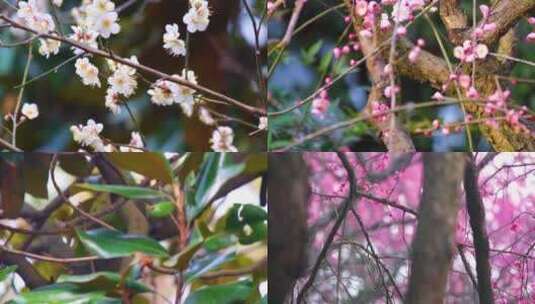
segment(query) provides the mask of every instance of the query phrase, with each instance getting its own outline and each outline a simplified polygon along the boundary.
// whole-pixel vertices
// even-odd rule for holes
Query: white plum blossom
[[[139,132],[132,132],[131,135],[131,139],[128,145],[129,146],[122,146],[119,148],[121,152],[143,152],[144,145],[141,136]]]
[[[210,12],[208,6],[208,2],[205,0],[190,0],[190,7],[189,11],[185,14],[183,18],[183,22],[187,25],[187,29],[190,33],[194,33],[198,31],[205,31],[209,24],[209,20]]]
[[[52,18],[52,16],[39,10],[39,9],[35,0],[30,0],[26,1],[19,1],[16,16],[19,19],[25,24],[34,30],[41,33],[47,33],[53,31],[55,28],[55,24]]]
[[[238,152],[237,148],[233,145],[234,135],[233,130],[229,127],[225,126],[221,126],[214,130],[211,137],[210,141],[212,150],[216,152]]]
[[[267,117],[260,117],[259,122],[258,129],[261,130],[266,130],[268,126],[268,121]]]
[[[86,125],[71,126],[70,129],[73,135],[73,140],[78,143],[84,147],[91,147],[94,151],[101,152],[112,151],[111,146],[105,145],[100,137],[100,133],[101,133],[103,129],[103,125],[100,123],[96,123],[93,119],[89,119]]]
[[[98,68],[94,65],[90,63],[88,58],[78,58],[75,63],[76,70],[76,74],[80,76],[84,85],[96,86],[100,87],[100,81],[98,77]]]
[[[122,66],[115,70],[113,74],[108,78],[108,82],[112,90],[126,97],[131,96],[134,92],[137,86],[137,82],[135,78],[130,73],[131,69],[129,67],[125,68]],[[134,72],[135,74],[135,69]]]
[[[167,49],[170,54],[174,56],[186,56],[186,51],[185,42],[181,39],[179,39],[180,34],[179,31],[178,26],[175,22],[174,24],[169,24],[164,27],[166,31],[163,36],[164,48]]]
[[[62,6],[63,2],[63,0],[53,0],[52,2],[55,6],[60,7]]]
[[[52,54],[54,54],[54,55],[58,53],[60,48],[61,42],[53,39],[39,39],[40,45],[39,50],[38,48],[39,53],[47,58]]]
[[[488,47],[484,44],[477,44],[476,42],[469,40],[464,41],[462,46],[458,46],[454,48],[454,56],[463,62],[467,62],[468,63],[473,62],[477,59],[485,59],[489,52]]]
[[[118,18],[118,14],[115,12],[107,12],[97,17],[95,17],[94,22],[94,30],[98,32],[103,38],[109,38],[111,34],[116,34],[120,32],[120,27],[117,22]]]
[[[98,33],[85,27],[79,26],[71,26],[73,33],[68,37],[74,40],[79,43],[93,48],[98,49],[97,39]],[[82,54],[84,52],[83,50],[73,46],[71,48],[76,55]]]
[[[38,117],[39,116],[39,112],[38,107],[35,103],[24,103],[22,107],[21,111],[24,116],[30,120],[32,120]]]
[[[19,9],[17,11],[17,16],[20,18],[25,19],[30,18],[40,13],[35,0],[29,0],[27,1],[19,1],[18,4]]]
[[[93,0],[88,6],[87,4],[86,13],[89,17],[97,19],[98,18],[106,13],[114,11],[115,7],[115,5],[112,1],[106,0]]]
[[[204,107],[200,107],[199,110],[198,116],[200,121],[207,125],[213,125],[215,124],[215,120],[214,119],[208,110]]]
[[[175,101],[175,97],[178,92],[178,85],[170,81],[163,80],[159,80],[153,84],[152,88],[148,90],[148,94],[151,95],[151,100],[154,104],[162,106],[167,106],[172,105]]]

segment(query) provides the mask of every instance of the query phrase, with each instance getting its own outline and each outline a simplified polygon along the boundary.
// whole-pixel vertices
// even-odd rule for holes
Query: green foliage
[[[134,186],[114,185],[105,185],[83,184],[77,184],[76,187],[82,189],[94,191],[99,192],[105,192],[119,195],[131,199],[153,199],[162,198],[166,196],[164,193],[148,188]]]
[[[98,256],[105,258],[113,258],[117,257],[130,256],[137,252],[152,256],[163,257],[168,255],[167,250],[160,245],[157,241],[145,236],[123,234],[121,232],[104,229],[98,229],[85,232],[77,229],[77,235],[81,242],[88,251]]]
[[[138,155],[126,154],[128,161],[113,159],[121,154],[104,155],[116,172],[124,176],[130,185],[107,184],[99,168],[93,168],[95,162],[82,155],[58,155],[59,165],[64,170],[55,175],[61,187],[66,189],[70,201],[86,212],[97,217],[116,229],[104,229],[80,215],[70,204],[61,204],[45,219],[50,228],[56,224],[75,229],[56,235],[46,236],[51,248],[45,248],[40,254],[61,259],[57,252],[66,252],[73,259],[95,256],[99,258],[90,264],[94,267],[89,269],[89,263],[59,263],[37,259],[31,266],[50,284],[38,288],[26,289],[9,303],[120,303],[126,291],[134,304],[147,303],[146,293],[155,292],[161,294],[157,287],[139,282],[141,268],[144,275],[161,275],[147,265],[152,264],[183,275],[188,291],[187,303],[259,303],[258,285],[266,280],[264,268],[237,276],[211,280],[204,278],[217,272],[250,267],[267,254],[267,212],[258,206],[240,203],[227,204],[222,211],[218,199],[262,176],[267,170],[267,154],[219,153],[189,153],[169,159],[162,158],[153,171],[149,170],[148,161],[158,163],[161,154],[153,154],[143,158],[144,152]],[[20,200],[27,193],[44,196],[52,155],[27,158],[5,155],[1,159],[3,165],[8,164],[10,169],[1,171],[21,190]],[[123,201],[114,199],[115,195],[128,199],[127,204],[137,207],[139,214],[135,221],[146,221],[149,229],[144,235],[129,232],[132,224],[124,217],[123,210],[112,205]],[[180,187],[185,199],[189,235],[183,248],[176,245],[180,240],[177,217],[178,211],[175,187]],[[8,242],[12,248],[18,248],[28,237],[17,232]],[[21,270],[11,266],[0,269],[0,281],[4,280],[12,273]],[[73,180],[73,176],[66,177],[64,171],[75,176],[80,181],[66,186],[62,178]],[[256,254],[245,254],[238,249],[247,244]],[[32,178],[31,184],[24,182],[22,167]],[[111,265],[128,261],[134,262],[119,268]],[[161,224],[173,232],[160,234]],[[0,236],[8,235],[7,230],[0,229]],[[129,175],[130,171],[142,175],[143,179],[133,175]],[[131,162],[145,162],[143,167]],[[24,220],[35,225],[31,217]],[[12,171],[17,174],[5,174]],[[0,189],[7,193],[7,188]]]

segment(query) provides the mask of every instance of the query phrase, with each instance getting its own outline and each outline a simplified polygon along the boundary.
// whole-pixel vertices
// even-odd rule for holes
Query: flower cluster
[[[103,125],[100,123],[96,123],[93,119],[89,119],[86,125],[71,126],[70,129],[73,135],[73,139],[81,145],[85,147],[90,147],[96,152],[108,152],[112,151],[111,145],[105,145],[103,141],[100,137],[100,133],[101,133],[103,129]]]
[[[150,90],[149,88],[148,94],[151,95],[151,100],[154,104],[162,106],[168,106],[174,104],[180,105],[184,113],[189,117],[191,117],[193,113],[193,108],[195,101],[194,93],[197,91],[185,85],[181,85],[171,81],[161,79],[156,82]],[[193,71],[184,69],[181,75],[172,75],[176,78],[187,81],[192,84],[197,84],[197,79]]]
[[[371,101],[371,111],[372,119],[377,122],[381,123],[386,121],[388,117],[388,112],[390,111],[390,107],[386,104],[379,102],[375,101]]]
[[[162,106],[179,105],[185,116],[192,117],[197,106],[198,118],[204,124],[216,127],[210,140],[213,149],[217,151],[237,151],[233,144],[234,136],[233,130],[226,126],[218,126],[217,120],[212,116],[213,112],[203,105],[203,100],[195,88],[197,80],[195,72],[186,68],[179,74],[171,75],[175,80],[165,79],[156,80],[147,91],[152,103]],[[72,32],[66,35],[69,39],[87,48],[99,49],[98,39],[107,39],[120,32],[119,18],[115,3],[110,0],[83,0],[81,4],[70,11],[74,21],[70,28]],[[132,64],[120,64],[113,60],[107,60],[108,69],[103,70],[107,85],[104,106],[114,114],[121,113],[121,104],[134,95],[138,86],[136,66],[140,63],[135,55],[128,59]],[[50,33],[55,31],[54,18],[43,9],[39,8],[37,0],[18,1],[17,20],[40,33]],[[95,151],[110,151],[114,149],[111,145],[105,145],[99,135],[105,126],[90,119],[86,125],[75,125],[71,127],[74,141]],[[209,27],[211,13],[207,0],[189,0],[189,9],[182,19],[188,34],[204,31]],[[71,46],[72,53],[79,56],[74,63],[75,71],[84,85],[100,87],[101,83],[99,67],[93,63],[93,57],[79,46]],[[187,42],[182,39],[178,23],[166,24],[163,36],[163,48],[172,56],[187,56]],[[59,53],[61,42],[54,39],[40,39],[39,53],[47,58]],[[120,151],[140,150],[144,147],[141,134],[133,132],[129,145],[119,146]],[[24,104],[22,109],[23,119],[34,119],[39,114],[36,104]],[[262,130],[267,129],[267,117],[261,117],[257,129]],[[52,0],[53,5],[61,7],[63,0]]]
[[[194,33],[198,31],[204,31],[208,28],[209,22],[210,12],[208,6],[208,2],[205,0],[190,0],[190,9],[183,18],[183,22],[187,25],[187,29],[190,33]]]
[[[358,34],[365,37],[371,37],[377,22],[381,30],[386,30],[392,27],[392,23],[391,20],[399,24],[413,19],[415,12],[422,9],[428,1],[426,0],[402,0],[398,1],[394,0],[382,0],[380,5],[378,1],[374,1],[356,0],[354,7],[354,15],[362,19],[363,28]],[[406,28],[400,24],[396,29],[396,35],[404,35],[406,32]],[[385,7],[393,5],[392,11],[389,15]]]
[[[179,39],[180,35],[178,26],[175,22],[174,24],[169,24],[164,27],[166,31],[163,36],[164,48],[168,50],[171,55],[176,56],[181,56],[179,55],[186,56],[186,51],[185,42],[181,39]]]
[[[25,25],[40,33],[49,33],[55,30],[55,24],[52,16],[39,8],[35,0],[30,0],[26,1],[18,1],[18,9],[15,17],[20,20]],[[40,44],[39,51],[40,54],[48,58],[52,54],[58,54],[61,43],[58,41],[50,39],[39,39]]]
[[[95,86],[100,87],[101,85],[98,75],[99,71],[97,67],[91,63],[90,63],[88,57],[83,57],[85,58],[80,58],[76,60],[75,65],[76,70],[76,74],[80,76],[84,85]]]
[[[485,59],[489,52],[488,47],[484,44],[479,44],[471,40],[464,41],[462,46],[458,46],[454,48],[454,56],[463,62],[469,63],[473,62],[477,59]]]

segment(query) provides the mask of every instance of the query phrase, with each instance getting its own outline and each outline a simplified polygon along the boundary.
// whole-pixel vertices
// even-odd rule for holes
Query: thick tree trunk
[[[424,167],[423,191],[420,203],[417,230],[412,245],[412,261],[408,291],[406,302],[410,304],[425,304],[432,303],[436,304],[444,302],[448,274],[454,250],[455,230],[459,205],[458,201],[459,187],[462,180],[465,155],[460,153],[427,153],[423,155]]]
[[[278,304],[282,303],[292,288],[296,280],[302,273],[306,265],[305,245],[306,241],[306,212],[305,205],[308,200],[310,192],[306,164],[302,158],[301,154],[291,153],[269,154],[268,190],[269,226],[268,240],[269,288],[268,295],[269,303]]]

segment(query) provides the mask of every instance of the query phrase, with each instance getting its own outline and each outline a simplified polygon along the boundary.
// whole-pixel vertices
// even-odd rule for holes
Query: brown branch
[[[15,27],[31,33],[38,34],[45,38],[56,40],[76,47],[88,53],[105,58],[110,59],[114,61],[134,68],[140,70],[164,80],[168,80],[193,89],[198,91],[218,98],[225,101],[253,114],[265,116],[267,111],[243,103],[235,99],[200,85],[195,84],[191,82],[162,72],[153,68],[139,64],[137,64],[127,59],[122,58],[115,55],[77,42],[69,38],[52,34],[40,33],[4,15],[0,15],[0,18]]]
[[[478,284],[479,303],[493,304],[494,302],[491,281],[491,271],[489,259],[489,245],[488,236],[486,230],[485,213],[483,203],[478,185],[478,175],[476,166],[473,159],[469,159],[465,167],[464,186],[466,201],[466,206],[469,218],[475,250],[476,268]]]
[[[79,257],[73,258],[58,258],[46,256],[41,255],[9,248],[0,245],[0,253],[5,254],[3,253],[8,253],[25,257],[43,261],[63,264],[84,262],[93,261],[100,259],[100,257],[96,256]]]

